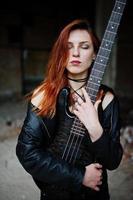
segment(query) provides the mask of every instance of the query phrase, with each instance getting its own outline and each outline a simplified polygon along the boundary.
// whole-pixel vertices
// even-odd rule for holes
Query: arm
[[[36,113],[31,110],[31,106],[29,106],[25,120],[19,136],[18,138],[18,142],[16,148],[16,153],[19,160],[22,165],[26,171],[32,175],[35,178],[45,183],[59,183],[62,185],[66,185],[70,184],[74,187],[79,187],[81,186],[85,171],[84,167],[79,169],[78,168],[71,166],[64,161],[60,159],[61,160],[58,160],[51,154],[46,150],[47,145],[49,140],[48,135],[46,129],[44,129],[39,118],[36,114]],[[52,123],[54,123],[52,119],[51,118],[51,125],[55,126]]]
[[[78,97],[78,101],[76,103],[74,112],[84,125],[85,126],[87,131],[86,135],[88,136],[90,142],[89,143],[92,152],[95,157],[95,161],[100,163],[106,168],[111,170],[117,168],[122,158],[123,151],[120,142],[120,125],[119,108],[119,104],[117,99],[113,94],[109,93],[106,95],[102,103],[103,108],[104,110],[102,113],[102,118],[101,120],[101,114],[99,117],[98,112],[98,105],[100,102],[99,100],[93,105],[86,91],[83,88],[83,93],[85,101]]]
[[[112,170],[118,167],[122,158],[123,152],[122,145],[121,147],[120,140],[120,124],[119,107],[119,103],[116,97],[114,97],[114,98],[111,102],[106,108],[103,112],[102,118],[102,122],[101,123],[103,128],[103,132],[100,138],[94,142],[92,144],[92,149],[95,155],[97,161],[98,160],[101,164],[108,169]]]

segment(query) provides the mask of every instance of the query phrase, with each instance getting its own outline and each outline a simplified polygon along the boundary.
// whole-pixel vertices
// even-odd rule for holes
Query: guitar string
[[[83,138],[83,135],[82,136],[77,135],[77,138],[75,143],[75,147],[73,148],[73,152],[71,153],[71,156],[68,162],[71,163],[71,160],[72,162],[74,164],[76,160],[77,157],[77,155],[79,151],[79,149]],[[73,158],[74,155],[76,156]],[[79,142],[78,142],[79,139]],[[81,139],[80,138],[81,137]],[[77,145],[78,145],[78,146]],[[76,146],[77,146],[77,147]],[[75,153],[75,154],[74,153]]]
[[[80,134],[75,134],[74,131],[77,132],[77,130],[81,129],[83,133],[83,128],[80,126],[80,127],[75,125],[76,121],[76,119],[74,123],[74,124],[70,132],[70,135],[68,140],[67,147],[65,149],[63,159],[64,157],[68,146],[68,149],[65,160],[66,162],[69,157],[69,153],[70,153],[72,158],[74,152],[76,148],[76,144],[75,147],[74,149],[73,142],[76,135],[78,140],[78,136],[80,139],[80,135],[84,134],[82,133],[83,134],[78,135]],[[73,148],[73,152],[72,154],[71,148]],[[76,152],[76,156],[77,154],[79,152]],[[72,136],[72,140],[70,141],[71,138]],[[70,142],[70,146],[69,144],[69,140]],[[83,137],[82,135],[81,139]],[[79,144],[81,143],[80,141]],[[74,130],[73,128],[74,126]],[[80,124],[81,126],[81,123]],[[69,161],[70,163],[70,160]]]
[[[73,134],[73,130],[69,132],[71,133],[70,134],[68,138],[67,143],[64,150],[62,155],[62,159],[66,160],[67,161],[69,154],[70,151],[75,137],[75,134]],[[76,94],[82,98],[78,93],[77,91],[83,87],[84,85],[85,87],[85,83],[76,90],[74,90],[71,86],[71,88]],[[82,82],[83,78],[81,81],[80,80],[78,81],[73,79],[73,81],[71,78],[72,81],[81,82]],[[85,78],[84,80],[86,81],[88,79]],[[67,155],[65,155],[67,150],[67,153],[68,151]],[[72,136],[72,140],[71,138]],[[69,150],[68,148],[69,146]]]
[[[73,143],[75,136],[77,136],[79,135],[74,133],[80,132],[81,134],[81,129],[83,133],[83,127],[82,129],[81,124],[78,118],[76,116],[75,119],[71,129],[70,134],[68,138],[66,146],[63,153],[62,158],[67,161],[68,157],[69,157],[69,153],[71,153],[71,149],[73,145]],[[78,120],[79,122],[79,123],[77,126],[76,124]],[[80,127],[79,125],[80,123]]]
[[[75,156],[75,157],[72,162],[73,162],[73,165],[75,163],[78,153],[79,149],[81,145],[82,139],[83,141],[83,136],[82,136],[78,144],[77,150]]]
[[[73,134],[72,130],[70,134],[71,135],[69,135],[67,143],[63,153],[62,158],[63,159],[67,160],[67,159],[69,155],[69,153],[71,149],[75,136],[75,134]],[[69,80],[76,82],[86,82],[84,83],[76,90],[74,89],[70,86],[70,88],[74,91],[71,93],[75,93],[81,98],[83,98],[77,91],[83,87],[84,87],[88,78],[88,77],[83,78],[85,79],[74,79],[67,77]],[[66,156],[65,158],[65,156],[66,150],[68,152]],[[72,136],[72,140],[71,138]],[[69,150],[68,148],[69,146]]]

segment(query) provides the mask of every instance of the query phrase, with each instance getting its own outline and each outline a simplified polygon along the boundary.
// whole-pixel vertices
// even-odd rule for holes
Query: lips
[[[81,62],[77,60],[74,60],[70,62],[74,65],[79,65]]]

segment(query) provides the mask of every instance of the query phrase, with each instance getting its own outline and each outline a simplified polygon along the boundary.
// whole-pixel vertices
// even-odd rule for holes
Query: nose
[[[73,50],[73,56],[75,57],[79,57],[80,53],[78,48],[75,47]]]

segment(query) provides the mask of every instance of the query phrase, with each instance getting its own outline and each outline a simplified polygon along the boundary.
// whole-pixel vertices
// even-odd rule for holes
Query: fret
[[[112,12],[114,12],[121,13],[122,15],[125,5],[125,4],[121,2],[116,1],[116,3]]]
[[[93,86],[92,89],[94,86],[98,86],[99,88],[99,84],[97,83],[93,83],[90,79],[88,85],[89,83],[89,88],[91,84]]]
[[[106,38],[103,38],[102,42],[102,44],[104,40],[107,44],[108,43],[113,44],[113,41],[105,39]]]
[[[106,33],[113,34],[117,35],[116,34],[116,32],[108,30],[107,29]]]
[[[96,70],[94,70],[90,73],[94,76],[99,76],[97,77],[101,76],[100,77],[103,75],[103,71],[101,71],[94,69]]]
[[[101,63],[96,61],[96,64],[99,65],[104,66],[102,67],[106,66],[102,61]]]
[[[107,27],[107,30],[112,30],[110,31],[114,30],[112,31],[116,32],[118,27],[118,23],[115,23],[110,21],[110,22]],[[112,42],[112,41],[111,40],[111,42]]]
[[[92,90],[94,89],[89,88],[89,96],[96,98],[97,94],[97,91]]]
[[[95,83],[100,84],[101,80],[101,78],[97,77],[91,75],[89,79],[91,80],[89,81],[94,81]]]
[[[121,15],[117,14],[115,14],[111,16],[111,20],[112,22],[116,22],[119,23],[121,18]]]
[[[116,25],[118,29],[118,27],[119,23],[109,20],[110,25],[111,23]],[[117,29],[116,30],[117,32]]]
[[[103,64],[103,65],[106,65],[107,61],[108,61],[107,57],[99,55],[97,56],[96,62],[97,64]],[[101,71],[102,70],[96,69],[97,71]],[[93,73],[93,69],[92,69],[92,73]],[[103,70],[102,71],[103,71]]]
[[[96,96],[94,97],[95,96],[90,96],[90,98],[93,104],[94,104],[96,100]]]
[[[113,14],[115,15],[111,15],[110,21],[114,23],[114,22],[118,24],[118,26],[121,18],[121,15],[116,14],[118,15]]]
[[[103,49],[109,52],[111,51],[109,49],[104,47],[100,47],[100,49]]]
[[[97,89],[91,88],[89,88],[89,91],[93,93],[92,94],[96,93],[97,91]]]
[[[116,15],[120,15],[121,18],[122,15],[123,14],[115,11],[112,11],[112,12],[116,17]]]
[[[119,2],[125,5],[127,0],[116,0],[116,2]]]
[[[101,77],[94,75],[91,74],[90,76],[90,80],[94,79],[97,80],[101,80]]]
[[[102,59],[107,60],[109,59],[103,55],[99,55],[98,53],[96,60],[100,59],[98,60]]]
[[[118,12],[119,10],[122,14],[125,6],[125,3],[123,2],[116,1],[116,3],[113,10]]]
[[[115,38],[116,34],[112,34],[106,31],[104,35],[104,39],[105,39],[109,41],[113,41]]]
[[[99,83],[98,85],[91,84],[91,81],[89,85],[89,86],[86,87],[86,91],[87,91],[89,95],[89,90],[91,89],[97,91],[98,91],[99,87]]]
[[[104,56],[108,58],[110,54],[110,50],[105,49],[107,48],[100,47],[98,55],[100,55]]]
[[[88,86],[89,84],[88,89],[89,87],[93,88],[98,89],[99,85],[99,84],[95,82],[95,83],[90,80],[89,79]]]
[[[126,1],[128,0],[115,0],[118,2],[122,2],[120,3],[126,4]]]
[[[112,41],[108,41],[104,39],[101,45],[105,48],[109,48],[107,49],[111,50],[113,42]]]
[[[93,70],[96,69],[100,71],[103,71],[104,72],[105,67],[99,63],[98,65],[98,63],[94,63]]]
[[[93,95],[96,94],[97,91],[98,93],[99,85],[97,88],[89,87],[88,90],[90,95],[90,91]]]

